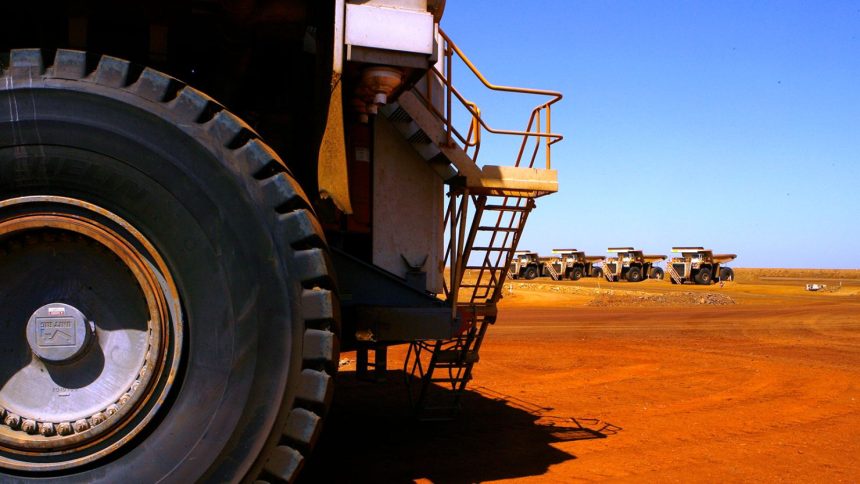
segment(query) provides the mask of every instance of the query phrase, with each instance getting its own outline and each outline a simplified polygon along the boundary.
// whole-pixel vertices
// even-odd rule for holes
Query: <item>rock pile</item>
[[[613,293],[607,292],[596,295],[589,303],[590,306],[674,306],[697,305],[726,305],[735,304],[734,300],[728,296],[716,293],[697,293],[689,292],[660,294],[656,293]]]

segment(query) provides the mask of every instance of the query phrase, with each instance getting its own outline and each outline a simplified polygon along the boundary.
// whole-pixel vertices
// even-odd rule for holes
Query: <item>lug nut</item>
[[[90,428],[90,424],[88,423],[86,419],[80,419],[76,421],[72,424],[72,425],[75,431],[79,433],[87,430]]]
[[[45,436],[49,436],[54,435],[55,429],[53,424],[48,422],[43,423],[39,423],[39,433]]]
[[[5,416],[4,423],[11,428],[17,430],[20,426],[21,422],[21,418],[15,414],[10,413]]]
[[[106,408],[104,413],[105,413],[107,417],[110,417],[117,413],[118,409],[119,409],[118,405],[114,404],[111,404]]]
[[[98,425],[106,420],[106,416],[103,412],[98,412],[96,413],[90,417],[90,426],[94,426]]]
[[[73,433],[73,431],[71,423],[67,422],[62,422],[57,425],[57,433],[62,436],[69,435]]]
[[[29,434],[33,434],[37,432],[37,424],[34,420],[30,419],[24,419],[21,423],[21,430]]]

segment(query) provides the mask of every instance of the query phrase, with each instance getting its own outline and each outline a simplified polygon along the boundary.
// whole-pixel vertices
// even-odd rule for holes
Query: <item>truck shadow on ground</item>
[[[622,428],[594,419],[553,416],[552,410],[482,387],[476,387],[466,392],[461,399],[462,408],[455,420],[422,422],[415,419],[410,410],[403,371],[392,371],[385,382],[371,383],[359,380],[353,372],[340,373],[337,378],[337,391],[320,440],[311,458],[307,461],[299,482],[412,482],[417,479],[427,479],[433,482],[475,482],[543,475],[551,465],[574,459],[575,455],[556,449],[554,443],[604,438],[619,432]]]

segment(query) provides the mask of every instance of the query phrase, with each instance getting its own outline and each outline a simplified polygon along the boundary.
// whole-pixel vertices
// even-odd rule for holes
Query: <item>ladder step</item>
[[[499,211],[522,212],[527,212],[531,210],[528,206],[520,206],[498,205],[485,205],[483,210]]]
[[[511,233],[518,232],[519,228],[496,227],[492,226],[479,226],[477,230],[484,231],[507,232]]]
[[[512,249],[513,248],[507,247],[497,247],[477,246],[473,246],[471,250],[474,251],[511,251]]]

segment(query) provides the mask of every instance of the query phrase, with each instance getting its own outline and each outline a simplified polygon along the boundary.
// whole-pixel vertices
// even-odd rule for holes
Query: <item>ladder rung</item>
[[[507,247],[496,247],[478,246],[476,247],[474,246],[470,249],[473,251],[477,250],[480,251],[511,251],[512,249],[513,248]]]
[[[500,211],[524,212],[530,211],[530,208],[526,206],[520,206],[498,205],[485,205],[483,210]]]
[[[519,231],[519,228],[496,227],[490,226],[480,226],[479,225],[478,230],[485,231],[508,232],[512,233],[515,232]]]

